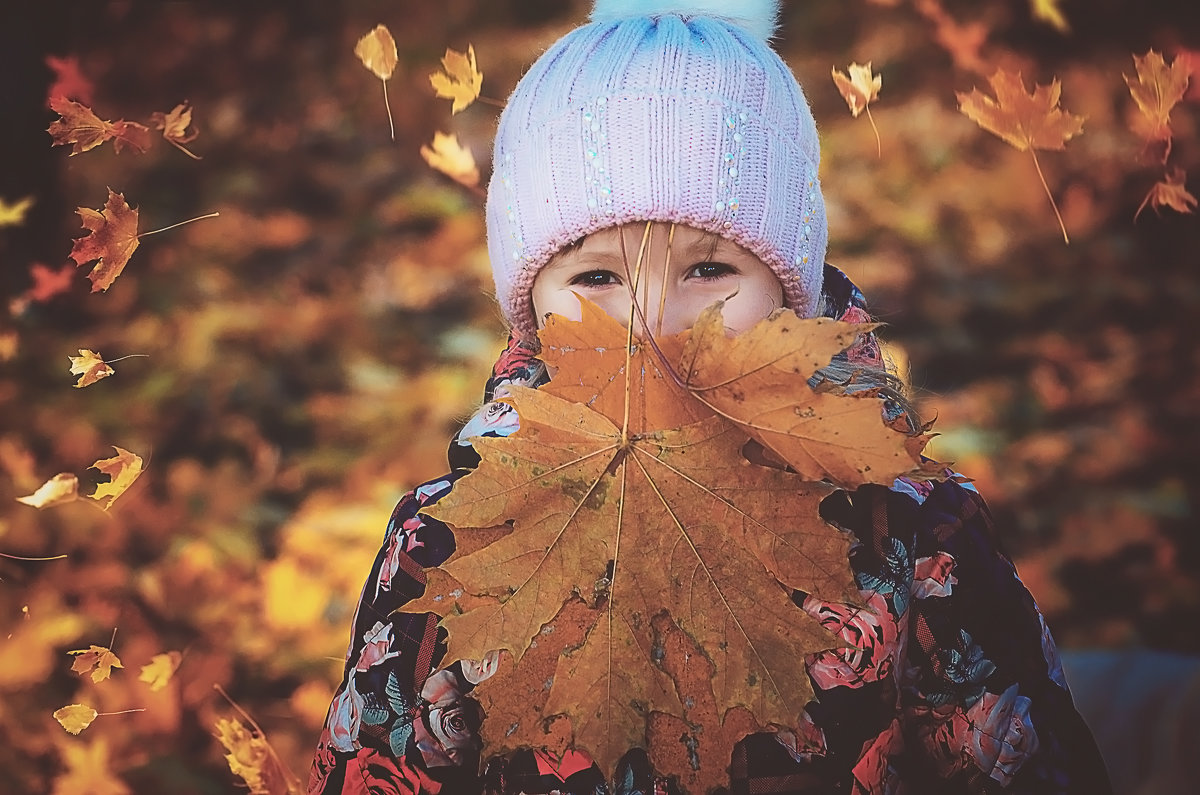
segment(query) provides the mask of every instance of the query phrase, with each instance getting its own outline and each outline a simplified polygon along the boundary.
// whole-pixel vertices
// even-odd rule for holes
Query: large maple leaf
[[[1066,228],[1037,159],[1036,149],[1063,151],[1067,141],[1082,133],[1084,117],[1069,113],[1060,107],[1061,85],[1057,78],[1047,85],[1036,85],[1033,92],[1026,92],[1021,74],[999,69],[988,79],[996,98],[994,99],[974,89],[969,93],[957,93],[961,111],[981,127],[999,137],[1020,151],[1029,151],[1042,184],[1053,208],[1065,241],[1070,243]]]
[[[751,464],[742,453],[751,438],[744,427],[711,407],[713,390],[689,384],[680,362],[698,359],[688,335],[640,342],[597,308],[585,303],[581,323],[553,317],[542,334],[543,358],[555,377],[539,390],[513,388],[510,399],[520,415],[520,429],[510,437],[474,439],[482,464],[428,513],[454,526],[459,549],[441,569],[429,570],[425,596],[404,609],[438,611],[448,632],[448,659],[480,659],[491,650],[507,650],[516,665],[481,686],[491,751],[550,744],[545,719],[568,716],[572,740],[608,771],[625,749],[647,746],[665,774],[691,775],[648,742],[655,715],[694,721],[694,699],[666,658],[667,638],[680,636],[706,660],[702,680],[710,698],[708,740],[728,754],[721,720],[737,709],[742,734],[756,726],[794,726],[812,693],[805,670],[805,656],[840,644],[791,602],[793,588],[847,603],[859,598],[847,560],[851,537],[819,519],[818,505],[835,487],[786,469]],[[775,347],[805,352],[782,357],[767,392],[794,394],[792,412],[818,414],[821,398],[806,385],[811,372],[855,339],[859,327],[827,321],[798,321],[799,327],[774,316],[764,328],[775,329]],[[737,340],[711,333],[712,313],[697,328],[720,359]],[[883,426],[878,400],[844,397],[873,411],[871,421],[904,444],[902,435]],[[771,333],[755,328],[747,336],[765,346]],[[911,455],[890,476],[914,468]]]

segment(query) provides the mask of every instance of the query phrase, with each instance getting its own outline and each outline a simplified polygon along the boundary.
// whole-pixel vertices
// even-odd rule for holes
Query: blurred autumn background
[[[531,60],[587,14],[588,2],[552,0],[259,0],[248,2],[6,2],[0,20],[0,598],[0,763],[6,792],[217,793],[242,788],[215,736],[219,720],[244,769],[263,762],[262,731],[282,764],[301,780],[340,671],[353,607],[393,503],[409,486],[444,471],[446,441],[475,403],[506,333],[491,297],[480,193],[428,167],[419,150],[442,131],[473,152],[485,181],[497,107],[479,101],[457,114],[429,86],[446,48],[475,51],[486,97],[503,100]],[[1168,653],[1174,661],[1200,653],[1200,534],[1196,534],[1200,437],[1199,224],[1185,193],[1139,208],[1157,182],[1200,186],[1200,90],[1196,76],[1153,141],[1125,80],[1148,50],[1200,71],[1200,5],[1163,0],[785,0],[778,46],[804,86],[823,134],[823,177],[832,237],[829,257],[864,289],[936,430],[932,453],[975,478],[1062,647]],[[1085,117],[1082,134],[1037,158],[1071,239],[1067,246],[1032,159],[961,114],[955,92],[991,92],[986,79],[1000,66],[1041,84],[1061,80],[1063,109]],[[108,290],[98,293],[68,255],[84,231],[75,208],[103,209],[110,188],[138,210],[140,233],[219,211],[219,215],[146,237]],[[107,143],[77,155],[51,145],[49,96],[64,95],[107,119],[147,124],[144,152]],[[91,464],[115,456],[114,446],[142,457],[145,472],[110,507],[87,497],[41,509],[17,502],[60,472],[77,475],[82,496],[109,479]],[[386,86],[396,132],[392,140],[381,82],[354,56],[355,41],[382,22],[396,37],[399,63]],[[870,117],[852,117],[829,72],[869,60],[883,83]],[[100,681],[73,671],[71,650],[109,647],[124,665]],[[110,362],[115,374],[81,389],[68,368],[83,348]],[[189,155],[165,139],[153,121],[190,102]],[[52,714],[71,703],[102,714],[80,734],[68,734]],[[278,777],[258,788],[284,791]]]

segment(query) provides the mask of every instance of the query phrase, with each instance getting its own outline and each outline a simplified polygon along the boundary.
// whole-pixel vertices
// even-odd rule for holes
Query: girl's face
[[[549,312],[577,320],[581,317],[577,294],[599,305],[609,315],[627,325],[632,313],[636,334],[669,335],[689,329],[705,308],[724,299],[723,317],[727,329],[736,334],[746,330],[784,304],[782,286],[770,268],[743,247],[715,235],[683,225],[657,222],[650,224],[632,223],[591,233],[577,245],[559,252],[536,276],[532,291],[534,311],[540,327]],[[641,313],[631,311],[635,300]]]

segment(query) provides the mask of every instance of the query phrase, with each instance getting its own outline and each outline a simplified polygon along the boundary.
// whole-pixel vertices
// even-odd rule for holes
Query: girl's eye
[[[606,270],[592,270],[577,275],[571,279],[570,284],[586,287],[605,287],[620,284],[616,274]]]
[[[715,280],[730,275],[736,274],[736,270],[731,266],[726,263],[707,261],[695,264],[688,270],[688,277],[703,280]]]

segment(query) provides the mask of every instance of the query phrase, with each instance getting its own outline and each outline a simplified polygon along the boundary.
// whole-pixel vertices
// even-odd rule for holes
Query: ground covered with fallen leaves
[[[411,485],[444,471],[446,440],[477,400],[505,334],[492,300],[480,202],[498,104],[537,54],[586,15],[587,3],[450,0],[434,4],[300,0],[239,4],[53,0],[0,13],[0,618],[0,768],[15,793],[285,791],[302,777],[340,671],[352,610],[394,501]],[[1062,646],[1200,651],[1200,544],[1194,532],[1200,489],[1192,452],[1200,446],[1200,369],[1193,330],[1200,306],[1195,250],[1200,242],[1200,13],[1175,3],[966,0],[822,0],[786,3],[778,45],[804,86],[822,133],[832,261],[863,288],[938,435],[929,450],[976,480]]]

